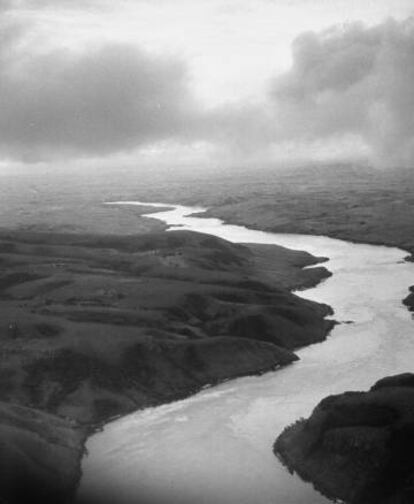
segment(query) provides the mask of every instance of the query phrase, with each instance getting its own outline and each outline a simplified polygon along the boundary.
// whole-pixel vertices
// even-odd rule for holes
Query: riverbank
[[[367,392],[347,392],[340,395],[327,397],[317,406],[307,420],[302,419],[285,429],[275,442],[274,451],[290,471],[295,471],[304,479],[313,483],[315,488],[331,499],[340,499],[351,504],[390,504],[395,503],[408,504],[412,502],[414,497],[414,466],[412,454],[414,447],[413,435],[414,429],[414,375],[409,373],[381,379]]]
[[[209,208],[207,216],[219,218],[230,224],[243,225],[249,228],[277,233],[291,233],[327,236],[357,243],[367,243],[401,248],[412,254],[414,250],[414,241],[412,233],[414,222],[414,203],[412,196],[414,177],[411,170],[376,170],[366,166],[355,166],[343,164],[322,164],[276,169],[269,167],[255,170],[254,177],[247,171],[236,179],[221,180],[221,186],[212,178],[205,190],[198,190],[189,182],[189,194],[195,194],[191,200]],[[158,198],[156,193],[149,198]]]
[[[414,311],[414,286],[410,286],[409,289],[409,294],[403,301],[404,305],[412,312]]]
[[[272,233],[282,233],[307,235],[312,236],[317,235],[346,241],[357,244],[367,244],[400,248],[407,251],[406,261],[414,261],[414,244],[410,234],[404,226],[399,231],[398,227],[385,230],[379,226],[368,230],[356,222],[351,221],[346,225],[338,227],[331,219],[322,218],[313,220],[311,224],[303,215],[300,219],[295,213],[291,212],[284,216],[285,223],[275,225],[277,209],[267,210],[260,203],[252,210],[250,202],[246,201],[245,203],[235,205],[214,206],[196,216],[203,218],[218,218],[228,225],[246,226],[250,229]],[[246,204],[246,210],[242,208]]]
[[[358,324],[337,326],[334,337],[321,346],[320,353],[327,356],[335,369],[331,372],[324,372],[324,382],[331,382],[337,392],[362,385],[366,386],[366,369],[377,366],[379,370],[372,369],[368,374],[371,378],[370,383],[384,374],[408,369],[409,364],[411,329],[412,322],[401,328],[393,313],[387,309],[396,307],[406,294],[394,284],[394,273],[383,282],[382,271],[388,269],[388,262],[383,263],[382,258],[372,276],[363,279],[363,286],[353,290],[352,295],[355,299],[355,305],[350,309],[339,300],[340,309],[335,308],[340,320],[358,320],[359,316],[369,319],[369,327],[361,331]],[[165,225],[153,219],[139,218],[146,211],[142,208],[111,208],[101,205],[103,191],[102,184],[98,184],[95,178],[88,180],[69,178],[56,186],[61,190],[64,186],[66,193],[64,199],[58,191],[52,199],[49,188],[40,183],[36,187],[37,195],[25,194],[22,198],[21,187],[18,188],[19,197],[3,184],[5,211],[6,221],[2,220],[4,226],[10,224],[28,229],[54,231],[62,229],[66,231],[95,233],[97,224],[101,222],[99,230],[106,231],[107,222],[111,223],[107,231],[113,234],[119,230],[126,233],[151,229],[165,229]],[[359,216],[365,213],[368,217],[376,214],[370,195],[358,191],[351,197],[351,189],[344,198],[333,198],[339,191],[313,191],[312,186],[307,186],[306,176],[303,183],[298,186],[296,174],[291,175],[292,184],[269,183],[267,173],[264,187],[251,187],[259,196],[262,189],[268,192],[267,200],[251,209],[253,214],[266,216],[269,220],[269,225],[277,226],[282,225],[286,214],[294,223],[303,219],[308,223],[313,219],[323,223],[327,218],[333,221],[339,216],[342,223],[340,227],[357,227],[363,242],[367,226],[360,222]],[[121,178],[113,179],[108,178],[105,182],[107,186],[105,199],[115,199],[114,190],[120,198],[128,193],[128,200],[136,197],[138,192],[142,190],[142,197],[154,201],[162,199],[168,186],[168,201],[182,201],[183,192],[181,183],[171,184],[167,181],[164,186],[155,179],[153,191],[148,190],[148,183],[140,181],[140,188],[137,192],[137,183],[122,177],[123,188],[115,185]],[[399,203],[400,207],[394,211],[394,188],[387,184],[387,192],[382,211],[378,212],[377,224],[373,226],[378,231],[382,224],[386,229],[403,236],[412,236],[408,229],[410,216],[409,207]],[[300,370],[304,360],[291,368],[301,379],[301,387],[294,390],[295,402],[308,381],[312,382],[311,400],[304,399],[312,406],[331,391],[324,388],[325,384],[318,383],[318,379],[311,370],[301,376]],[[232,176],[228,183],[220,181],[221,196],[218,191],[210,205],[220,207],[227,203],[235,204],[237,199],[232,197],[232,188],[235,180]],[[197,174],[196,184],[192,187],[185,185],[188,200],[205,203],[205,191],[217,192],[215,185],[201,184]],[[344,292],[353,284],[353,276],[327,295],[323,287],[331,284],[329,279],[322,287],[319,299],[331,304],[332,294]],[[377,312],[381,314],[377,324],[370,321],[371,299],[364,297],[371,285],[375,286],[371,295],[374,299]],[[376,250],[366,250],[367,261],[359,253],[355,264],[363,262],[363,268],[369,270],[376,255]],[[398,282],[403,286],[414,283],[409,275],[408,264],[394,268],[406,272]],[[302,416],[301,410],[281,423],[280,429],[271,428],[272,437],[295,418]],[[352,365],[338,376],[339,369],[350,351],[352,355]],[[328,246],[322,245],[318,254],[333,256],[329,251],[329,240],[320,240]],[[309,235],[309,240],[305,237],[299,241],[300,248],[305,248],[305,243],[313,243],[309,228],[302,230]],[[364,360],[365,355],[369,356],[359,367],[365,370],[362,376],[355,367],[354,361]],[[290,403],[283,404],[284,389],[278,398],[281,402],[283,411],[290,411]],[[342,276],[343,263],[335,271],[335,281]],[[372,351],[379,352],[377,342],[381,341],[381,347],[386,350],[372,358]],[[314,369],[323,369],[326,364],[322,359],[322,363],[318,359]],[[388,231],[383,243],[397,243],[392,241],[392,232],[388,237]],[[277,380],[272,385],[272,394],[269,394],[269,401],[278,387]],[[369,180],[366,187],[374,187],[370,193],[375,197],[376,189]],[[311,198],[303,196],[303,192],[308,193],[308,188],[315,193]],[[78,186],[72,195],[70,190],[74,180]],[[332,203],[333,207],[326,206],[326,198]],[[292,198],[292,190],[298,192],[297,197]],[[345,254],[352,253],[353,246],[348,248]],[[322,209],[319,215],[314,214],[318,207]],[[320,180],[314,176],[315,185],[319,184]],[[402,261],[403,256],[398,255],[395,260]],[[250,190],[250,186],[241,181],[244,187]],[[200,198],[194,191],[194,187],[198,188]],[[382,297],[387,297],[387,303],[382,303]],[[390,290],[395,293],[388,300]],[[247,200],[242,193],[240,201]],[[343,180],[338,176],[338,183],[342,184]],[[257,417],[256,424],[263,425]],[[267,451],[272,441],[269,441],[266,446]],[[243,203],[246,214],[248,205]],[[389,263],[394,260],[390,253]],[[411,194],[408,185],[406,193]],[[340,377],[346,375],[349,381]],[[23,209],[18,205],[23,201]],[[318,224],[317,228],[320,234],[321,228]],[[391,321],[390,329],[385,330]],[[263,393],[261,387],[257,394]],[[346,337],[342,338],[342,333],[346,333]],[[91,194],[95,198],[91,202]],[[74,193],[78,199],[73,199]],[[407,333],[410,338],[404,338]],[[85,222],[84,215],[88,216]]]
[[[0,401],[28,407],[33,418],[48,414],[50,433],[46,439],[46,445],[58,431],[56,425],[62,421],[74,450],[57,454],[50,464],[61,470],[65,488],[73,488],[79,477],[79,471],[66,471],[66,466],[78,468],[85,435],[114,418],[145,407],[163,404],[186,397],[204,388],[236,377],[263,373],[297,361],[295,348],[325,339],[334,323],[324,319],[331,311],[328,306],[305,300],[290,293],[289,289],[314,284],[330,275],[324,267],[302,268],[322,261],[304,252],[292,251],[279,247],[236,245],[208,235],[183,231],[155,233],[130,236],[83,235],[4,231],[0,235],[0,306],[5,317],[0,329],[0,339],[2,362],[0,378]],[[19,444],[33,428],[26,424],[12,442]],[[22,481],[37,481],[37,473],[30,465]],[[23,456],[15,460],[16,467],[27,467]],[[48,488],[46,472],[42,484],[34,487]],[[55,503],[59,502],[59,495],[53,492]]]
[[[65,172],[47,173],[47,185],[41,176],[32,175],[29,183],[16,175],[1,178],[0,226],[57,232],[130,234],[165,228],[158,219],[141,219],[142,209],[107,207],[100,202],[118,199],[156,201],[174,204],[200,205],[210,209],[209,214],[230,223],[270,232],[328,236],[358,243],[367,243],[397,247],[413,253],[414,202],[412,198],[414,187],[414,172],[410,170],[380,170],[349,164],[318,163],[299,166],[269,166],[239,167],[235,170],[212,169],[200,170],[178,168],[170,171],[163,169],[139,170],[126,168],[119,171],[78,172],[75,177]]]
[[[323,237],[298,235],[277,235],[224,224],[220,220],[190,217],[201,208],[179,206],[171,210],[164,204],[164,212],[151,213],[174,229],[202,231],[236,243],[282,244],[291,249],[305,249],[316,256],[327,255],[333,276],[302,295],[309,299],[333,305],[337,320],[353,322],[336,326],[332,337],[321,345],[311,345],[298,350],[301,360],[277,373],[269,373],[253,378],[240,378],[173,404],[135,413],[113,422],[88,440],[89,456],[84,459],[80,495],[99,495],[103,503],[120,500],[129,504],[137,501],[164,504],[189,504],[195,501],[214,502],[222,504],[264,504],[277,499],[287,504],[321,504],[327,501],[311,487],[291,476],[273,456],[271,448],[275,434],[298,418],[307,416],[311,408],[327,395],[366,386],[384,375],[404,371],[411,366],[414,353],[411,316],[401,302],[408,285],[414,283],[413,265],[403,261],[404,253],[401,249],[355,244]],[[115,206],[140,209],[141,201],[113,202]]]

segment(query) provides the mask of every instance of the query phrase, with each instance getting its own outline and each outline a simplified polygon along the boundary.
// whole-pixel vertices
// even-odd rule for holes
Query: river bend
[[[325,265],[334,275],[315,287],[298,293],[302,297],[329,304],[335,310],[335,320],[353,322],[336,326],[327,341],[304,348],[297,352],[301,360],[293,365],[261,376],[236,379],[203,391],[185,400],[137,412],[108,424],[103,431],[92,436],[87,443],[88,454],[83,461],[83,476],[79,492],[80,496],[98,488],[103,502],[123,504],[321,504],[328,501],[307,484],[288,472],[272,454],[272,444],[283,428],[296,419],[308,416],[316,404],[325,396],[351,389],[360,390],[368,388],[374,381],[387,375],[414,370],[414,324],[409,313],[401,303],[414,281],[414,264],[402,261],[408,253],[396,248],[359,244],[318,236],[278,234],[252,230],[239,226],[224,224],[222,220],[191,215],[205,210],[201,208],[133,202],[114,202],[113,205],[142,205],[166,208],[161,212],[146,214],[165,222],[172,229],[185,229],[207,233],[238,243],[278,244],[293,249],[305,250],[314,255],[330,257]]]

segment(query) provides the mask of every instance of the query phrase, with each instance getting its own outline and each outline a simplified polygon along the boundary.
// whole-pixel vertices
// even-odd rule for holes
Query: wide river
[[[414,356],[414,322],[401,301],[408,293],[408,287],[414,283],[414,264],[402,261],[407,253],[396,248],[351,243],[319,236],[277,234],[251,230],[244,227],[224,224],[221,220],[189,216],[195,212],[203,212],[202,208],[153,204],[167,210],[147,215],[163,221],[174,229],[185,229],[212,234],[234,242],[276,244],[293,249],[305,250],[314,255],[330,257],[325,265],[334,275],[316,287],[299,293],[303,297],[332,305],[336,320],[354,322],[336,326],[327,341],[298,350],[300,361],[283,369],[257,377],[240,378],[203,391],[185,400],[137,412],[108,424],[103,431],[91,437],[87,444],[88,454],[83,461],[83,474],[79,494],[98,493],[101,502],[116,504],[319,504],[327,502],[311,485],[290,474],[272,454],[272,444],[284,427],[300,417],[306,417],[323,397],[350,389],[363,391],[383,376],[413,370]],[[138,205],[140,202],[116,202],[111,204]]]

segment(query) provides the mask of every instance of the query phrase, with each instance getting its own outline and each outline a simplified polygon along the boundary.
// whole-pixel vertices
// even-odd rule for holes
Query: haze
[[[212,0],[145,0],[114,2],[95,0],[85,2],[21,0],[0,2],[0,159],[2,172],[20,167],[74,165],[187,163],[195,165],[205,163],[272,162],[302,159],[354,159],[385,167],[412,166],[414,154],[414,25],[411,1],[279,0]]]

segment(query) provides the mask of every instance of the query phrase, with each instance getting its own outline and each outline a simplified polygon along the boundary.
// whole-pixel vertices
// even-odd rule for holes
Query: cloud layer
[[[7,13],[9,2],[0,0],[0,9],[5,8],[0,23],[0,157],[33,161],[55,158],[102,157],[155,145],[195,145],[198,153],[203,145],[210,157],[217,153],[244,159],[263,159],[272,153],[282,152],[287,144],[290,153],[307,152],[309,146],[341,153],[353,146],[361,152],[371,151],[373,162],[387,166],[414,166],[414,19],[399,22],[391,20],[373,27],[356,24],[335,27],[320,33],[303,33],[292,43],[292,69],[271,81],[268,96],[259,96],[256,104],[234,103],[205,110],[192,94],[190,74],[184,63],[173,58],[150,55],[131,44],[94,40],[80,47],[65,48],[50,44],[36,44],[36,29],[28,21]]]
[[[56,154],[104,154],[183,135],[191,124],[194,105],[187,87],[187,78],[184,66],[179,62],[162,58],[150,57],[136,48],[125,44],[106,43],[81,52],[63,49],[37,52],[25,44],[25,26],[9,23],[0,31],[0,149],[12,156],[24,156],[29,159]]]
[[[409,19],[400,23],[390,20],[378,26],[367,28],[359,24],[335,28],[322,33],[306,33],[297,38],[293,45],[293,66],[289,72],[277,78],[273,84],[272,95],[278,126],[278,137],[302,140],[318,139],[351,134],[360,136],[371,148],[376,162],[385,165],[414,166],[414,19]]]

